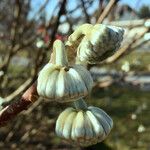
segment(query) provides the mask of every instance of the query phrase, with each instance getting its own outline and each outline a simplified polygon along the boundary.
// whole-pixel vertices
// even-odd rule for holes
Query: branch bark
[[[89,15],[87,11],[87,7],[86,9],[84,0],[81,0],[81,2],[84,14],[85,14],[87,24],[88,23],[90,23],[90,19]]]
[[[5,98],[4,97],[4,102],[2,103],[8,103],[9,102],[17,96],[22,92],[31,84],[32,80],[32,78],[27,79],[18,89],[17,89]]]
[[[13,49],[15,45],[15,40],[16,36],[17,28],[19,22],[21,10],[21,5],[19,0],[15,0],[15,5],[14,12],[13,16],[14,14],[14,19],[12,25],[10,33],[11,39],[11,46],[8,47],[9,51],[9,52],[4,61],[4,62],[0,67],[0,68],[4,73],[2,77],[1,75],[0,81],[4,80],[3,79],[3,77],[7,72],[8,66],[10,62],[11,58],[13,55]]]
[[[51,35],[51,41],[48,46],[47,49],[50,49],[51,48],[54,41],[57,30],[60,23],[60,17],[65,13],[66,9],[65,8],[67,0],[63,0],[61,4],[60,10],[59,10],[57,19],[55,23],[54,28]]]
[[[135,38],[127,45],[126,45],[118,50],[114,55],[108,58],[104,61],[104,63],[109,64],[119,60],[123,55],[124,57],[125,52],[126,54],[128,50],[131,49],[132,49],[132,47],[134,44],[135,43],[145,35],[145,32],[146,34],[149,30],[150,29],[146,29],[142,34]],[[138,47],[137,45],[136,47]]]
[[[97,21],[97,23],[102,23],[105,18],[106,18],[113,7],[118,1],[119,0],[110,0],[110,1],[100,16]]]
[[[13,119],[14,117],[22,111],[25,110],[33,103],[38,99],[38,96],[36,88],[36,83],[35,83],[29,88],[28,88],[26,92],[22,95],[21,99],[11,104],[3,109],[0,113],[0,126],[5,126],[9,120]]]

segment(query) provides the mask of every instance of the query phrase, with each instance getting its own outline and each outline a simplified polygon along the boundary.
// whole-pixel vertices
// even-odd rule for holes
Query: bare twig
[[[52,47],[53,41],[54,41],[57,30],[60,23],[60,18],[65,12],[66,11],[65,8],[67,0],[63,0],[61,4],[60,10],[59,10],[57,19],[54,25],[54,28],[51,35],[51,41],[48,46],[47,48],[50,49]]]
[[[41,56],[42,50],[44,49],[39,49],[37,55],[35,59],[35,65],[33,70],[33,74],[32,77],[31,77],[24,82],[20,87],[8,96],[5,98],[4,97],[4,102],[2,103],[7,103],[16,98],[20,93],[25,91],[35,80],[37,75],[38,69],[41,63],[41,60],[39,59]]]
[[[118,60],[123,56],[124,56],[125,53],[131,48],[132,48],[133,44],[137,42],[140,38],[142,38],[145,34],[146,33],[150,30],[148,29],[146,29],[143,33],[138,36],[131,41],[130,44],[126,45],[118,50],[115,54],[104,61],[104,63],[109,64],[114,62]]]
[[[79,10],[77,9],[81,7],[81,4],[78,4],[75,8],[69,11],[67,11],[67,15],[68,13],[69,15],[73,13],[77,10]],[[92,0],[88,1],[90,0],[86,1],[85,0],[84,5],[88,4],[87,8],[89,8],[92,4],[94,1]]]
[[[46,1],[42,4],[44,5],[41,5],[41,6],[37,12],[33,15],[35,19],[36,17],[36,16],[42,12],[45,8],[49,2],[51,0],[44,0]]]
[[[104,0],[99,0],[99,10],[100,10],[99,14],[101,14],[102,13],[104,8],[103,7]]]
[[[145,24],[150,22],[150,19],[139,19],[137,20],[131,20],[117,21],[108,22],[107,24],[114,25],[112,26],[117,26],[125,28],[131,28],[129,29],[142,26],[146,26],[147,25]]]
[[[110,12],[113,7],[118,1],[119,0],[110,0],[110,1],[100,16],[97,21],[97,23],[102,23],[104,19],[105,19]]]
[[[32,78],[30,78],[27,80],[16,90],[5,98],[3,99],[5,100],[4,103],[6,103],[12,100],[13,99],[26,89],[32,82]]]
[[[2,77],[1,75],[0,81],[2,81],[4,77],[5,73],[6,74],[8,67],[10,61],[12,56],[13,56],[13,49],[15,45],[16,31],[17,33],[17,26],[18,24],[21,11],[21,5],[19,0],[15,0],[15,5],[14,16],[14,20],[12,24],[11,31],[11,46],[8,47],[9,51],[9,52],[5,59],[3,64],[0,66],[0,71],[1,69],[4,73]]]
[[[87,11],[87,7],[86,9],[84,0],[81,0],[81,2],[84,14],[85,14],[87,24],[88,23],[90,23],[90,17]]]
[[[34,83],[23,95],[21,99],[15,102],[14,102],[8,106],[4,108],[4,109],[0,111],[0,126],[2,126],[6,125],[9,120],[13,119],[16,115],[22,111],[27,109],[28,108],[30,104],[34,103],[38,98],[38,96],[36,88],[36,83]]]
[[[26,115],[31,113],[43,100],[44,99],[40,98],[26,111],[22,113]]]

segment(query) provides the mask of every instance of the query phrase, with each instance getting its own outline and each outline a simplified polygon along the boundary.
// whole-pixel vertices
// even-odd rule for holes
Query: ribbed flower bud
[[[107,137],[111,130],[113,126],[113,122],[111,118],[101,109],[96,107],[91,106],[84,109],[76,109],[72,107],[70,107],[64,110],[59,116],[56,123],[56,129],[55,127],[56,134],[60,137],[61,137],[78,145],[83,146],[87,146],[95,144],[102,141]]]
[[[59,40],[56,40],[54,43],[53,50],[52,61],[51,61],[43,67],[39,74],[37,82],[37,90],[39,95],[46,98],[60,102],[64,102],[73,101],[82,97],[87,96],[90,92],[92,88],[93,84],[93,81],[91,76],[88,70],[86,69],[81,65],[68,66],[68,64],[66,52],[64,44]]]
[[[69,36],[68,41],[66,44],[67,47],[68,45],[68,50],[70,47],[77,50],[77,61],[85,63],[86,62],[92,64],[99,63],[105,59],[111,56],[119,49],[121,42],[123,39],[124,30],[122,28],[113,26],[109,26],[101,24],[92,25],[90,24],[86,24],[78,27],[74,32],[74,33]]]

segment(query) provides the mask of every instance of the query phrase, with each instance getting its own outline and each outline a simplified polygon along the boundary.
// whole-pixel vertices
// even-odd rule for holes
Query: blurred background
[[[16,150],[22,150],[26,149],[31,150],[62,150],[79,149],[118,150],[150,150],[150,31],[150,0],[71,0],[0,0],[0,104],[0,109],[14,101],[18,100],[22,94],[32,83],[36,78],[41,67],[49,61],[53,41],[56,39],[66,40],[69,35],[73,32],[75,28],[84,23],[90,23],[95,24],[96,22],[123,27],[125,30],[124,40],[120,49],[111,57],[107,59],[101,64],[94,66],[88,66],[89,69],[95,82],[91,96],[87,99],[87,103],[104,109],[114,120],[114,127],[108,138],[103,142],[87,148],[82,148],[62,140],[54,134],[55,121],[61,111],[71,104],[63,104],[55,103],[40,99],[33,104],[28,110],[21,113],[13,120],[9,122],[7,126],[0,128],[0,149],[5,150],[9,149]]]

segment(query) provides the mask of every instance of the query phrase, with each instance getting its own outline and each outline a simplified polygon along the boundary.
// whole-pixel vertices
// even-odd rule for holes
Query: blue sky
[[[129,5],[136,10],[138,10],[142,5],[146,5],[150,6],[150,0],[120,0],[119,4],[121,5],[122,4],[127,4]],[[59,0],[50,0],[46,7],[46,11],[47,19],[51,17],[52,13],[53,13],[56,6]],[[32,6],[31,17],[33,17],[33,15],[39,8],[44,2],[46,0],[32,0]],[[80,0],[68,0],[68,4],[67,7],[70,11],[71,10],[76,7],[79,1]],[[89,8],[89,12],[87,13],[92,13],[94,9],[95,10],[98,6],[98,0],[94,0],[94,2],[90,9]],[[79,12],[83,10],[80,10],[78,11],[73,15],[77,17],[78,16],[82,13]],[[55,12],[57,13],[56,9]]]
[[[120,3],[123,4],[128,4],[129,5],[136,10],[137,9],[139,9],[142,5],[146,5],[150,6],[150,0],[121,0]]]

